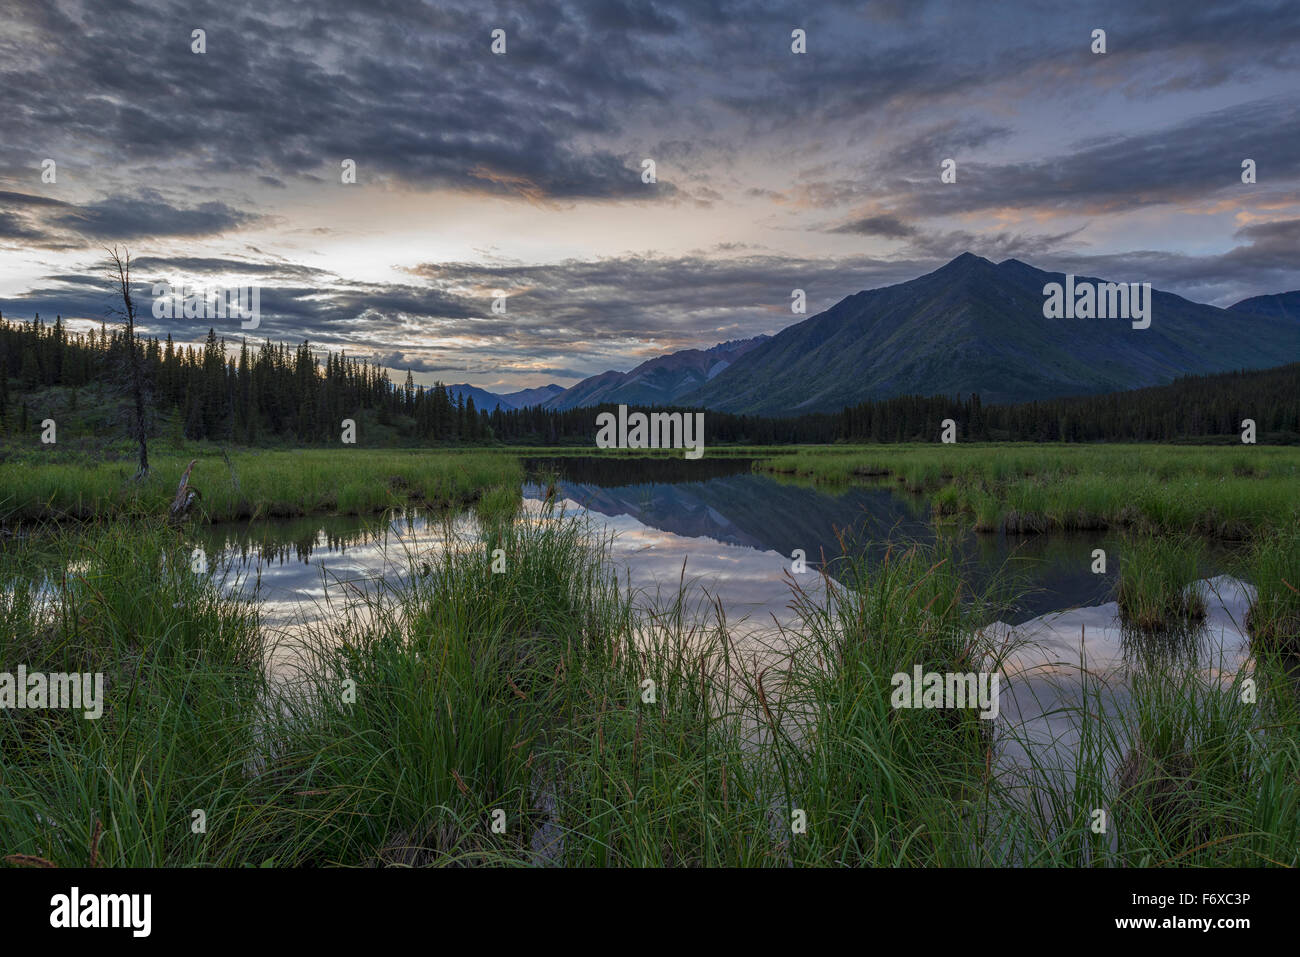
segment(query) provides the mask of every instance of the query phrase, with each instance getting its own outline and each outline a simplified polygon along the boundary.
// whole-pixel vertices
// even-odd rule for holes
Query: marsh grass
[[[892,676],[921,666],[923,672],[997,672],[1006,648],[986,643],[977,627],[996,607],[991,594],[974,594],[961,577],[953,554],[942,540],[933,546],[913,545],[890,549],[878,566],[853,561],[827,602],[796,592],[797,632],[791,636],[791,663],[772,727],[779,728],[788,715],[801,733],[796,737],[774,732],[789,804],[806,808],[810,824],[807,839],[793,841],[796,862],[884,866],[936,864],[964,859],[972,843],[972,827],[986,791],[991,728],[974,710],[896,709],[891,706]]]
[[[1254,644],[1260,652],[1294,656],[1300,655],[1300,527],[1290,526],[1259,537],[1254,543],[1245,564],[1245,573],[1256,586],[1256,597],[1245,624]]]
[[[450,507],[473,503],[483,489],[522,481],[522,470],[514,456],[488,452],[434,451],[403,452],[342,447],[337,450],[240,451],[229,455],[229,463],[219,451],[207,449],[191,454],[162,453],[152,457],[152,472],[142,482],[133,481],[134,467],[123,463],[0,462],[0,525],[68,520],[155,518],[164,516],[190,459],[197,459],[190,481],[201,493],[198,514],[208,522],[328,513],[370,514],[401,506]]]
[[[1122,541],[1118,594],[1118,604],[1121,620],[1142,631],[1151,632],[1176,630],[1203,620],[1207,612],[1206,600],[1198,584],[1200,570],[1203,564],[1204,543],[1196,536],[1144,532],[1127,534]]]
[[[1122,693],[1110,680],[1081,667],[1081,702],[1057,713],[1057,719],[1068,717],[1078,739],[1073,749],[1030,748],[1029,766],[1007,776],[1007,800],[994,810],[999,825],[986,834],[986,847],[999,851],[986,862],[1029,866],[1210,867],[1296,866],[1300,861],[1296,840],[1300,833],[1300,723],[1293,691],[1252,702],[1246,692],[1248,678],[1263,687],[1278,687],[1271,666],[1258,665],[1226,681],[1215,663],[1152,657],[1130,675]]]
[[[261,639],[253,606],[218,594],[211,582],[190,571],[189,555],[171,532],[117,525],[97,529],[90,539],[60,540],[67,574],[40,579],[11,554],[0,577],[0,659],[11,673],[20,662],[30,671],[103,673],[103,716],[89,721],[80,710],[0,710],[0,825],[5,854],[25,854],[63,866],[154,866],[245,862],[244,853],[267,837],[274,796],[246,773],[246,762],[257,746],[258,703],[264,692]],[[193,810],[206,814],[207,836],[191,832]]]
[[[1138,662],[1122,708],[1084,675],[1084,701],[1072,710],[1081,743],[1065,757],[1035,750],[1026,769],[1004,766],[998,741],[1019,731],[966,710],[893,708],[891,677],[912,670],[967,673],[996,671],[1015,645],[1013,634],[985,628],[1010,598],[995,588],[973,591],[949,541],[893,546],[881,562],[847,561],[834,576],[790,580],[793,621],[767,645],[739,636],[716,602],[688,599],[685,580],[651,600],[620,583],[605,535],[551,502],[521,509],[516,487],[481,495],[480,522],[467,531],[450,517],[436,553],[410,554],[405,576],[347,588],[334,613],[298,639],[296,670],[272,681],[254,605],[191,568],[180,532],[142,524],[95,525],[62,539],[54,563],[21,544],[0,552],[1,659],[47,670],[104,670],[107,701],[100,722],[64,712],[0,711],[0,852],[69,865],[447,866],[452,865],[729,866],[1134,865],[1298,864],[1300,742],[1293,683],[1268,660],[1254,662],[1261,695],[1253,705],[1196,655],[1151,656]],[[1088,828],[1093,808],[1106,808],[1112,825],[1104,835]],[[206,810],[207,832],[192,831],[193,810]],[[491,571],[492,548],[506,554],[506,572]]]
[[[1300,523],[1300,505],[1294,492],[1300,477],[1300,450],[1286,447],[1255,447],[1236,453],[1221,448],[1141,445],[1001,444],[959,444],[946,446],[875,446],[812,448],[764,457],[755,463],[754,469],[805,478],[832,485],[870,476],[890,476],[909,492],[935,494],[936,515],[968,515],[981,532],[1035,533],[1053,530],[1094,530],[1139,527],[1196,533],[1221,539],[1244,540],[1260,529]]]

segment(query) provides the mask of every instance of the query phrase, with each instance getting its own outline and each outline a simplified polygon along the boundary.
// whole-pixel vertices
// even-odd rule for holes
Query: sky
[[[655,355],[778,331],[792,323],[791,290],[805,289],[809,316],[856,292],[918,277],[966,251],[1052,270],[1141,283],[1215,305],[1300,288],[1300,2],[1241,2],[820,2],[455,2],[185,3],[6,0],[0,13],[0,310],[7,319],[63,316],[74,328],[105,320],[113,305],[105,248],[129,248],[145,332],[198,343],[211,327],[234,343],[243,335],[346,351],[423,382],[468,383],[503,392],[630,368]],[[260,286],[261,324],[245,333],[236,320],[154,319],[151,285]],[[1255,183],[1242,183],[1242,160],[1255,160]],[[941,182],[944,160],[955,161],[955,182]],[[344,182],[344,161],[355,162],[355,182]]]

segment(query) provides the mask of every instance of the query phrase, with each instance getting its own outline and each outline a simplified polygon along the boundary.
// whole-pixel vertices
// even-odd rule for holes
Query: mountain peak
[[[956,257],[946,264],[930,274],[950,277],[956,274],[966,274],[983,267],[993,268],[994,264],[989,260],[967,251]]]

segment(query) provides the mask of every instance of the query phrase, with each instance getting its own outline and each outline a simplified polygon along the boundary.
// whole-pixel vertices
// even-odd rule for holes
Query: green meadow
[[[754,457],[756,471],[833,486],[866,479],[888,479],[908,491],[929,496],[936,517],[965,517],[980,531],[1033,532],[1139,526],[1227,539],[1248,540],[1259,530],[1300,523],[1300,447],[1263,447],[971,443],[966,445],[824,446],[789,448],[730,446],[707,449],[708,456]],[[63,450],[11,452],[0,458],[0,524],[162,513],[189,461],[198,460],[190,480],[201,492],[200,513],[211,521],[318,514],[364,514],[402,505],[454,506],[473,502],[483,487],[523,480],[519,458],[580,454],[630,458],[645,452],[564,447],[389,450],[356,447],[224,451],[208,443],[164,446],[151,457],[151,475],[137,483],[131,449],[117,447],[110,456]]]
[[[165,515],[188,464],[196,462],[188,483],[200,492],[196,512],[207,521],[251,520],[318,514],[368,514],[406,505],[440,508],[472,504],[486,487],[523,481],[516,457],[498,452],[409,450],[395,451],[358,448],[236,451],[227,454],[208,446],[197,446],[191,451],[167,451],[151,456],[151,471],[145,479],[136,482],[134,461],[128,457],[108,462],[62,460],[42,461],[38,455],[0,464],[0,524]]]
[[[968,517],[979,531],[1041,532],[1051,530],[1089,530],[1138,526],[1230,539],[1248,539],[1260,529],[1293,526],[1300,520],[1300,448],[1271,446],[1213,447],[1142,445],[1006,444],[823,447],[761,458],[755,467],[774,474],[801,477],[829,485],[865,478],[888,478],[911,492],[930,494],[936,516],[957,515]]]

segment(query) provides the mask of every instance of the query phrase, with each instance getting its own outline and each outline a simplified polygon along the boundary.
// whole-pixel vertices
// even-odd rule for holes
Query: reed
[[[1300,522],[1300,507],[1293,492],[1300,477],[1300,450],[1286,447],[1261,447],[1238,453],[1225,448],[1136,445],[1085,446],[1058,444],[960,444],[944,446],[909,445],[818,448],[761,458],[754,468],[834,485],[872,476],[889,476],[909,492],[935,494],[939,515],[963,514],[974,520],[978,531],[1007,531],[1021,534],[1063,529],[1151,528],[1172,531],[1190,531],[1220,539],[1243,540],[1266,528],[1282,528]]]
[[[1300,658],[1300,528],[1292,526],[1275,530],[1256,539],[1246,559],[1243,576],[1254,583],[1256,590],[1255,600],[1248,614],[1246,625],[1254,645],[1261,651]]]
[[[1194,535],[1155,534],[1147,532],[1127,535],[1122,541],[1118,594],[1119,612],[1123,621],[1143,631],[1160,631],[1174,629],[1201,621],[1207,614],[1206,600],[1198,584],[1204,549],[1202,541]]]
[[[197,515],[212,522],[326,513],[369,514],[404,505],[439,507],[461,506],[476,501],[482,489],[522,481],[522,471],[514,456],[487,452],[431,451],[409,452],[343,447],[337,450],[239,451],[226,457],[215,450],[154,455],[150,476],[136,482],[134,466],[126,463],[0,462],[0,524],[164,516],[190,459],[197,459],[190,481],[201,493]]]

